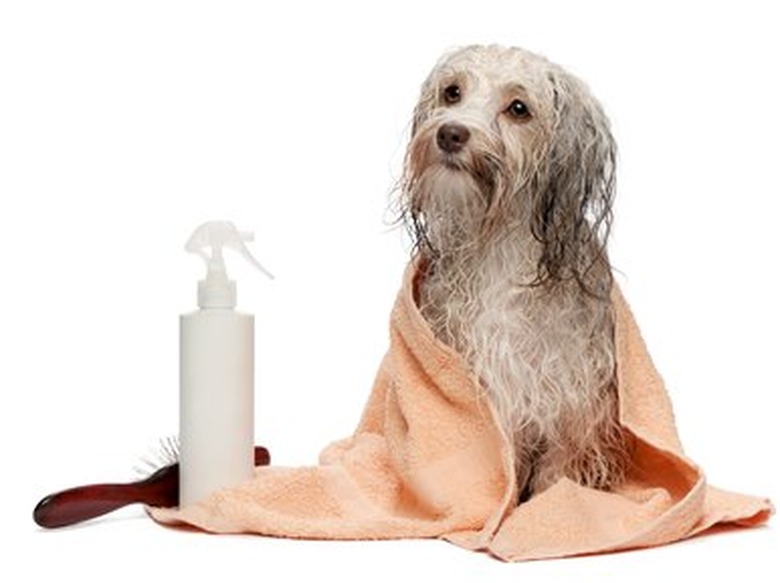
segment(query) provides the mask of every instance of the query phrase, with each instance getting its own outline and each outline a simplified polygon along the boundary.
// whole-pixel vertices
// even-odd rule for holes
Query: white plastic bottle
[[[180,317],[180,505],[185,506],[198,501],[219,489],[236,485],[252,477],[254,468],[254,316],[236,311],[236,286],[227,276],[222,250],[226,246],[238,251],[242,256],[268,276],[272,277],[250,254],[243,242],[253,240],[252,234],[241,233],[230,222],[208,222],[197,228],[186,245],[186,250],[200,255],[207,263],[207,277],[198,283],[198,310]]]

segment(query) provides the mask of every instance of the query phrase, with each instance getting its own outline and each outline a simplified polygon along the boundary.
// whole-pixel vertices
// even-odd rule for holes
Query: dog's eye
[[[530,111],[527,105],[522,101],[518,99],[514,99],[506,110],[509,115],[518,119],[527,119],[530,115]]]
[[[450,105],[458,103],[461,99],[461,91],[460,87],[456,84],[451,84],[444,89],[442,93],[443,100],[446,104]]]

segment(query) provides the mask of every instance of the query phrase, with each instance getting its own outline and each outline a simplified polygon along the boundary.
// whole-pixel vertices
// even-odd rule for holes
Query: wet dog
[[[627,457],[624,436],[618,422],[611,298],[612,274],[606,251],[614,190],[615,146],[605,114],[584,83],[543,57],[518,48],[472,46],[444,55],[425,82],[414,115],[400,191],[401,216],[411,232],[423,269],[418,291],[420,310],[438,337],[461,353],[474,370],[508,440],[514,445],[518,488],[525,499],[565,477],[592,488],[609,489],[622,481]]]

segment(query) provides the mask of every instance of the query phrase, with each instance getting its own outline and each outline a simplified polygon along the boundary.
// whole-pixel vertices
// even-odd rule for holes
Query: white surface
[[[422,575],[457,581],[508,580],[657,581],[684,571],[698,578],[719,575],[759,581],[778,581],[777,519],[761,530],[713,535],[661,549],[568,560],[509,565],[435,541],[328,543],[211,536],[167,530],[148,521],[136,507],[79,528],[41,533],[29,517],[38,498],[64,486],[130,477],[130,467],[157,438],[177,432],[177,315],[194,307],[192,282],[202,275],[201,262],[182,253],[186,237],[198,222],[221,216],[257,233],[253,249],[278,279],[270,284],[240,261],[228,259],[231,274],[242,282],[238,308],[257,314],[256,437],[281,464],[312,464],[323,445],[352,432],[386,345],[387,318],[408,252],[401,231],[389,228],[388,196],[399,173],[408,123],[420,83],[444,48],[474,42],[516,44],[545,53],[587,80],[612,117],[621,157],[612,257],[659,369],[666,378],[687,452],[718,486],[780,499],[778,472],[778,228],[777,137],[780,133],[776,19],[768,2],[692,3],[506,2],[270,3],[248,2],[40,2],[29,0],[0,3],[0,306],[0,386],[5,397],[0,413],[6,541],[0,576],[22,569],[12,580],[117,580],[217,574],[290,579],[338,574],[345,581],[422,579]]]

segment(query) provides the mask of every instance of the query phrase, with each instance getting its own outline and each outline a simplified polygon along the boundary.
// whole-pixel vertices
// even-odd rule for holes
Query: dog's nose
[[[440,126],[437,132],[436,138],[439,148],[445,152],[454,154],[460,151],[468,141],[470,134],[468,128],[460,124],[449,122]]]

